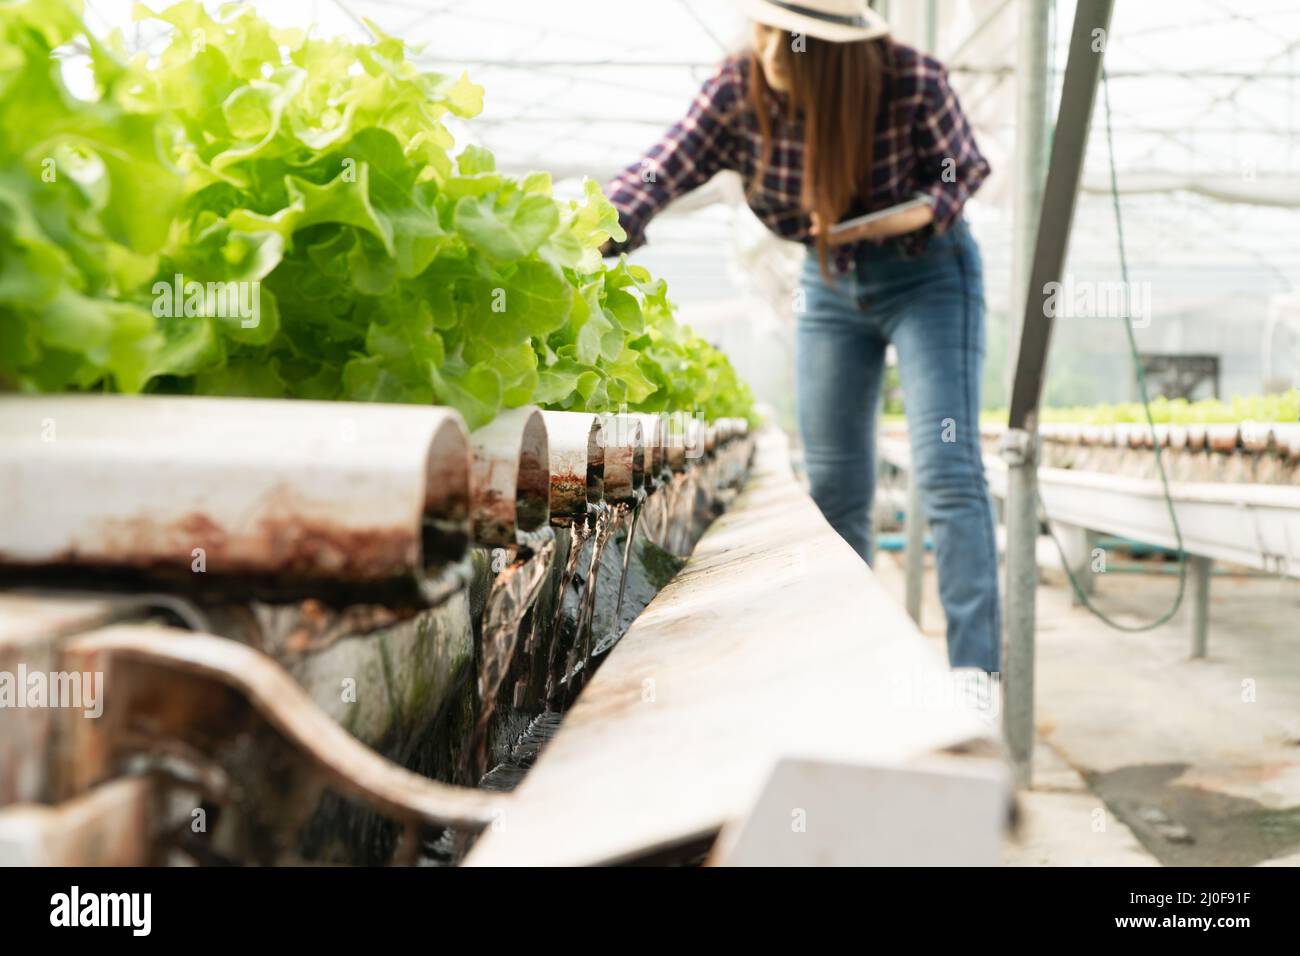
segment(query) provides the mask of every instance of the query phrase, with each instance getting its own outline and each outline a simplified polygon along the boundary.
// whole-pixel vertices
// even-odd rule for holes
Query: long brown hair
[[[838,43],[803,35],[780,44],[777,65],[789,86],[787,110],[802,120],[804,157],[801,204],[806,213],[815,213],[822,231],[815,239],[823,274],[828,275],[829,252],[827,230],[847,213],[855,199],[870,196],[876,125],[890,59],[890,40],[886,37],[878,40]],[[758,51],[750,48],[749,95],[764,148],[749,190],[758,188],[772,159],[771,119],[768,112],[771,93]]]

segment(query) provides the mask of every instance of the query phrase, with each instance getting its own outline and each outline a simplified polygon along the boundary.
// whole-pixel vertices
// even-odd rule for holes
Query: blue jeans
[[[796,353],[798,416],[812,496],[831,525],[869,564],[873,555],[872,511],[875,477],[875,434],[887,345],[894,344],[897,355],[916,479],[935,545],[940,595],[947,618],[949,660],[953,667],[977,667],[993,673],[999,669],[1001,638],[997,560],[992,506],[981,462],[978,421],[984,340],[984,305],[981,254],[965,223],[961,221],[930,241],[924,254],[908,258],[889,246],[864,246],[852,272],[829,284],[821,274],[815,250],[810,252],[801,277],[806,306],[799,319]]]

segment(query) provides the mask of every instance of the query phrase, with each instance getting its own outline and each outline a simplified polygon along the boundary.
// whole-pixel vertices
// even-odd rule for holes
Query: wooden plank
[[[963,704],[926,691],[942,683],[947,666],[847,544],[829,526],[792,477],[784,435],[770,429],[760,435],[752,477],[730,510],[705,533],[685,569],[651,603],[602,665],[508,805],[471,851],[467,865],[582,865],[623,860],[711,833],[748,812],[778,761],[785,757],[891,766],[924,754],[992,738],[989,726]]]

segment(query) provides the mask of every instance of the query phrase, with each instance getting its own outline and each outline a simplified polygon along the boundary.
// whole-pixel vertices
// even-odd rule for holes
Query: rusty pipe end
[[[728,441],[746,437],[749,431],[747,418],[732,417],[721,420],[726,423]]]
[[[545,411],[542,415],[547,428],[550,460],[549,493],[550,514],[553,518],[572,519],[586,514],[590,506],[598,504],[603,500],[605,480],[605,448],[602,419],[597,415],[579,412]]]
[[[691,415],[684,420],[684,430],[682,438],[685,462],[687,466],[704,458],[707,453],[706,440],[707,428],[702,420]]]
[[[658,414],[636,413],[635,417],[639,420],[642,426],[643,444],[645,451],[645,460],[644,464],[647,490],[658,484],[660,474],[667,466],[667,454],[664,422]]]
[[[470,522],[471,455],[468,435],[459,417],[447,416],[437,424],[430,440],[425,462],[424,510],[421,544],[421,562],[426,572],[433,572],[446,563],[462,559],[468,546],[471,531]]]
[[[666,432],[667,456],[668,467],[677,472],[685,471],[694,461],[705,457],[705,425],[693,415],[689,415],[684,412],[674,412],[663,418],[664,428]]]
[[[686,464],[686,429],[684,417],[679,413],[669,414],[660,417],[664,434],[664,460],[667,467],[676,474],[685,470]]]
[[[541,412],[533,405],[504,411],[492,422],[471,434],[473,456],[470,504],[472,535],[475,544],[493,547],[507,547],[525,543],[530,534],[542,530],[548,524],[550,487],[548,432]]]
[[[586,481],[587,485],[587,501],[592,504],[600,503],[604,499],[605,445],[603,438],[603,425],[599,418],[592,416],[592,421],[588,432]]]
[[[602,417],[601,439],[604,455],[604,493],[607,500],[620,503],[633,500],[645,486],[646,460],[643,426],[639,417],[625,414],[608,414]]]

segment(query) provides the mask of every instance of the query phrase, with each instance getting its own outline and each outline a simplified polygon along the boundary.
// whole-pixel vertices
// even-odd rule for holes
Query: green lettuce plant
[[[446,77],[417,67],[406,44],[369,24],[374,41],[359,43],[276,29],[242,5],[213,18],[194,0],[136,14],[171,26],[162,51],[129,55],[119,36],[95,37],[83,26],[78,5],[60,0],[0,4],[0,378],[1,383],[27,390],[89,389],[450,404],[476,428],[503,409],[530,403],[575,410],[697,411],[709,418],[750,415],[752,400],[724,356],[677,322],[663,282],[623,260],[606,266],[598,251],[607,238],[623,239],[616,212],[590,180],[581,202],[556,200],[549,175],[504,176],[488,151],[472,145],[457,151],[447,118],[470,119],[482,109],[483,90],[464,77]],[[71,44],[89,50],[96,95],[80,100],[68,91],[55,53]]]
[[[1207,399],[1190,402],[1184,399],[1169,399],[1159,395],[1151,401],[1152,421],[1157,424],[1236,424],[1249,421],[1264,423],[1286,423],[1300,421],[1300,389],[1292,389],[1286,392],[1268,395],[1238,396],[1226,401]],[[1146,424],[1145,413],[1140,403],[1124,403],[1115,405],[1106,404],[1065,408],[1043,408],[1039,421],[1051,424],[1111,425],[1125,423]],[[981,422],[987,424],[1005,424],[1007,417],[1006,409],[992,409],[981,412]]]

